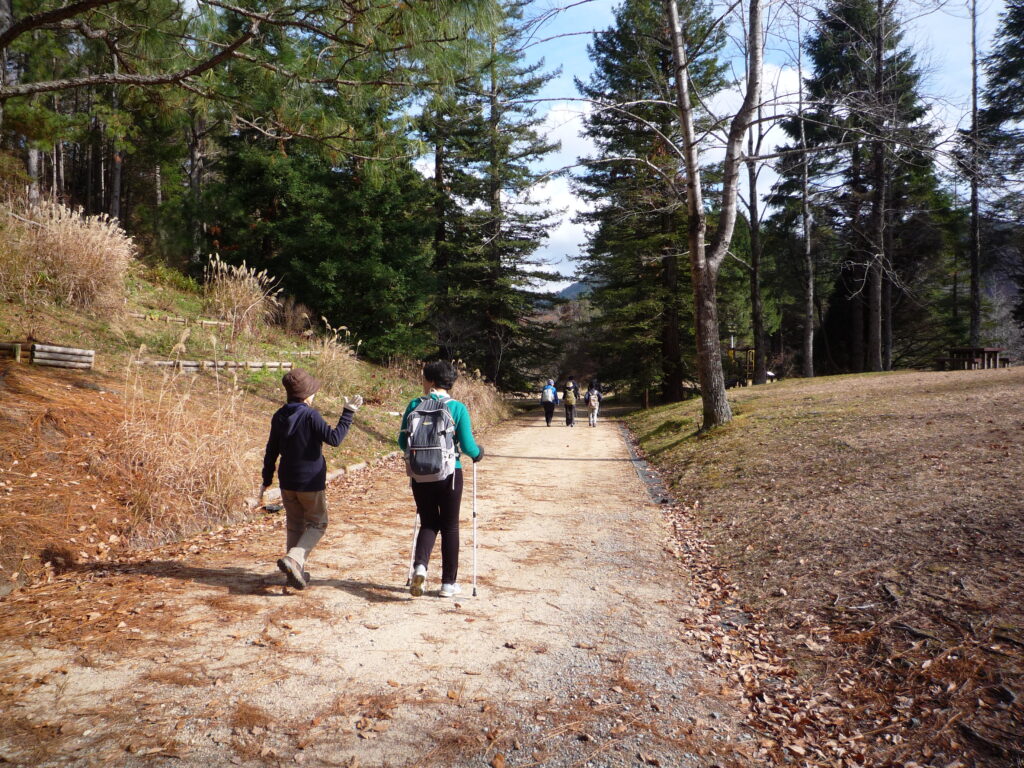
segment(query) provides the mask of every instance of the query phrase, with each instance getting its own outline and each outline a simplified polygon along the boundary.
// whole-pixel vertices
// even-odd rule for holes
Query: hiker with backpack
[[[559,401],[557,390],[552,379],[548,379],[542,390],[541,397],[541,403],[544,410],[546,425],[550,428],[555,408]]]
[[[462,592],[457,580],[459,561],[459,524],[463,477],[460,455],[464,453],[476,463],[484,456],[484,450],[474,441],[470,415],[464,404],[450,397],[449,391],[459,376],[455,366],[445,360],[426,363],[422,371],[424,396],[414,399],[409,403],[402,420],[399,443],[406,456],[407,469],[420,523],[419,533],[415,540],[413,571],[410,582],[410,593],[415,597],[423,595],[429,561],[436,538],[440,533],[442,567],[440,597],[450,598]]]
[[[319,381],[304,370],[296,368],[284,375],[282,379],[288,402],[274,414],[266,447],[259,500],[259,505],[277,470],[286,519],[286,554],[277,561],[278,568],[285,574],[288,586],[300,591],[307,586],[309,578],[304,568],[310,553],[325,533],[328,522],[326,495],[326,462],[322,452],[323,443],[336,447],[343,441],[363,400],[361,394],[351,398],[345,397],[342,413],[336,426],[332,428],[312,405],[315,395],[321,386]]]
[[[598,386],[596,381],[592,381],[588,389],[584,398],[585,402],[588,407],[589,425],[596,428],[599,408],[603,397]]]
[[[566,383],[562,399],[565,407],[565,413],[566,425],[573,428],[575,424],[575,408],[577,403],[580,398],[579,388],[572,376],[569,376]]]

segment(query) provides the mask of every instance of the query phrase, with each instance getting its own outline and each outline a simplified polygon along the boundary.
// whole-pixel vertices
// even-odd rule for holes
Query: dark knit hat
[[[297,368],[294,368],[282,377],[282,383],[287,393],[288,401],[297,401],[301,402],[318,391],[321,385],[319,381],[305,370]]]

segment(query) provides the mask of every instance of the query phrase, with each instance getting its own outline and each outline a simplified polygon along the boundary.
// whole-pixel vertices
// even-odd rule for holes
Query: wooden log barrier
[[[59,360],[32,360],[33,364],[48,367],[52,367],[70,369],[78,369],[87,370],[92,369],[93,365],[91,362],[79,362]]]
[[[95,359],[95,350],[83,349],[42,344],[32,344],[30,348],[30,360],[33,364],[51,367],[82,369],[92,369]]]
[[[189,318],[179,316],[151,314],[135,311],[126,312],[130,317],[143,320],[185,325],[190,323]],[[201,326],[226,327],[232,324],[228,321],[199,318],[193,322]]]
[[[195,361],[183,360],[136,360],[136,364],[195,371],[216,369],[223,370],[256,370],[267,369],[288,370],[292,368],[293,364],[287,361],[228,361],[220,360],[216,361],[210,360]]]
[[[95,354],[95,350],[74,348],[61,346],[48,345],[36,343],[32,345],[33,352],[49,352],[71,354],[93,357]]]
[[[0,356],[12,358],[15,362],[21,362],[22,352],[22,344],[18,342],[4,342],[0,344]]]
[[[88,355],[81,355],[73,353],[49,352],[32,350],[32,362],[39,362],[47,360],[77,362],[87,362],[92,363],[94,360],[94,356]]]

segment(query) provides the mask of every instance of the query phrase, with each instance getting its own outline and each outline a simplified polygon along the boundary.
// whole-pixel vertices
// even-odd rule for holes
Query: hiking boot
[[[422,595],[424,590],[423,587],[426,576],[426,568],[421,564],[416,566],[411,580],[410,593],[413,597],[418,597]]]
[[[450,598],[461,593],[461,586],[456,583],[454,584],[443,584],[439,592],[439,597],[446,598]]]
[[[303,571],[297,562],[290,557],[284,556],[277,561],[277,566],[286,576],[286,581],[287,585],[297,590],[303,590],[306,586],[306,582]]]

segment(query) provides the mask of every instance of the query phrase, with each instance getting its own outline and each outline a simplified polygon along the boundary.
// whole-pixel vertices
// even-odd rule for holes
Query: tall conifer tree
[[[830,302],[827,332],[831,363],[841,370],[856,371],[891,368],[894,306],[899,302],[907,285],[900,268],[916,271],[892,253],[893,244],[901,237],[899,229],[916,206],[928,206],[927,198],[938,188],[932,159],[924,149],[931,141],[934,130],[924,122],[927,109],[920,96],[920,75],[914,57],[902,44],[902,34],[893,3],[870,0],[835,0],[819,13],[817,32],[806,44],[813,71],[806,81],[809,104],[802,122],[798,116],[782,124],[797,148],[805,141],[812,156],[807,168],[818,188],[830,190],[819,194],[816,224],[834,232],[845,251],[835,260],[842,264]],[[804,167],[797,154],[784,163],[779,202],[795,193]]]
[[[553,214],[532,199],[532,191],[542,174],[541,162],[558,147],[541,136],[541,123],[532,100],[552,75],[544,72],[544,62],[524,65],[522,47],[522,2],[505,3],[506,22],[497,30],[475,37],[478,53],[476,69],[466,80],[436,93],[424,117],[424,137],[434,154],[436,276],[439,282],[436,313],[439,348],[444,356],[462,359],[498,385],[509,386],[524,384],[523,373],[545,356],[544,334],[534,317],[538,295],[531,289],[555,275],[544,269],[534,254],[546,235]]]

